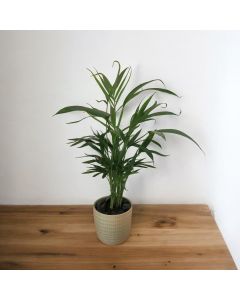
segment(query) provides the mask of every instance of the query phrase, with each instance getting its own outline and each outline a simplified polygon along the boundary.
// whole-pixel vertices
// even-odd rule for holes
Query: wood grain
[[[98,241],[95,232],[91,206],[81,205],[77,206],[0,206],[0,269],[163,269],[237,269],[210,212],[209,208],[205,205],[135,205],[133,209],[133,223],[131,235],[128,241],[118,246],[107,246]]]

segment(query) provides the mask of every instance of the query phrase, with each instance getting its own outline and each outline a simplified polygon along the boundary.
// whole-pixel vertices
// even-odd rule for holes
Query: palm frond
[[[55,114],[58,115],[73,112],[80,112],[88,115],[76,121],[70,122],[68,124],[78,123],[87,118],[91,118],[95,121],[103,125],[103,131],[92,130],[92,134],[82,137],[69,139],[69,145],[72,147],[76,146],[81,149],[89,148],[90,152],[80,157],[84,159],[83,164],[87,166],[87,170],[83,174],[92,174],[93,177],[100,176],[107,179],[109,183],[111,195],[111,208],[121,206],[123,193],[129,176],[138,174],[141,169],[151,168],[155,168],[154,161],[155,156],[167,157],[167,154],[162,153],[163,146],[162,142],[166,142],[166,134],[173,134],[181,136],[190,140],[194,143],[202,150],[198,143],[186,133],[176,129],[157,129],[150,131],[143,130],[142,125],[146,122],[154,120],[159,117],[166,116],[179,116],[181,112],[178,114],[170,111],[162,110],[167,107],[166,103],[159,102],[153,99],[160,93],[167,94],[178,97],[176,93],[166,88],[163,82],[159,79],[149,80],[138,85],[124,96],[127,87],[130,80],[132,71],[131,67],[122,68],[120,61],[114,61],[112,65],[117,67],[115,79],[111,82],[105,74],[101,72],[89,70],[92,76],[104,95],[104,99],[97,100],[105,105],[105,111],[95,107],[77,106],[68,106],[61,109]],[[141,103],[136,106],[135,110],[131,116],[127,126],[123,129],[122,121],[125,117],[125,107],[140,95],[146,95]],[[128,154],[130,147],[135,152],[131,155]],[[164,86],[159,87],[159,83]],[[160,137],[160,142],[156,139]],[[153,84],[157,86],[149,86]],[[155,145],[155,149],[151,148]]]

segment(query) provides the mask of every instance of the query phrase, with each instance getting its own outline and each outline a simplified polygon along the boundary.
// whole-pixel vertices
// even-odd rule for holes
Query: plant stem
[[[110,204],[110,209],[119,208],[122,206],[122,201],[123,193],[125,186],[125,182],[123,177],[122,174],[119,174],[115,172],[112,172],[109,176],[110,191],[111,195]]]

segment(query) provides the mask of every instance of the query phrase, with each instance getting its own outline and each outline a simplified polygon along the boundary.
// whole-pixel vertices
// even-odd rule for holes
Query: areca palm
[[[122,204],[123,194],[129,176],[136,174],[142,169],[147,168],[154,168],[154,158],[156,155],[165,157],[166,155],[162,151],[163,143],[166,139],[166,134],[174,134],[182,136],[192,141],[201,149],[197,142],[184,132],[176,129],[162,129],[156,128],[150,132],[143,129],[142,124],[166,116],[177,116],[181,115],[163,109],[163,103],[154,100],[154,94],[163,93],[178,97],[174,92],[167,89],[161,80],[156,79],[145,82],[138,85],[124,96],[131,76],[131,67],[122,68],[118,61],[113,61],[117,66],[116,76],[113,82],[110,82],[106,75],[100,72],[89,70],[92,76],[103,93],[104,99],[100,101],[104,103],[105,109],[103,110],[94,107],[78,106],[70,106],[60,109],[56,114],[62,114],[77,111],[85,114],[101,125],[102,129],[97,131],[92,130],[91,135],[69,139],[70,146],[76,146],[80,148],[87,148],[91,149],[91,153],[85,154],[83,163],[87,165],[88,167],[84,174],[92,174],[94,177],[99,175],[108,180],[110,188],[110,209],[120,208]],[[135,102],[136,108],[131,116],[127,126],[123,125],[126,109],[129,104]],[[138,104],[138,96],[143,95],[145,99]],[[85,118],[70,123],[77,123],[83,121]],[[129,155],[129,148],[132,148],[133,154]],[[155,84],[154,88],[151,84]],[[156,146],[154,150],[152,146]]]

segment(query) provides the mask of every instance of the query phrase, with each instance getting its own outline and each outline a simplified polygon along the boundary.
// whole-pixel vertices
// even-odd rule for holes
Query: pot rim
[[[93,207],[94,212],[95,212],[102,215],[109,217],[113,217],[122,216],[125,214],[127,214],[131,212],[132,210],[132,204],[130,200],[128,198],[124,197],[123,198],[129,201],[130,205],[131,205],[129,209],[126,211],[122,213],[116,214],[111,214],[113,215],[108,214],[104,214],[104,213],[98,211],[95,206],[96,206],[96,203],[103,198],[107,198],[109,196],[104,196],[106,197],[102,197],[98,199],[94,202]]]

